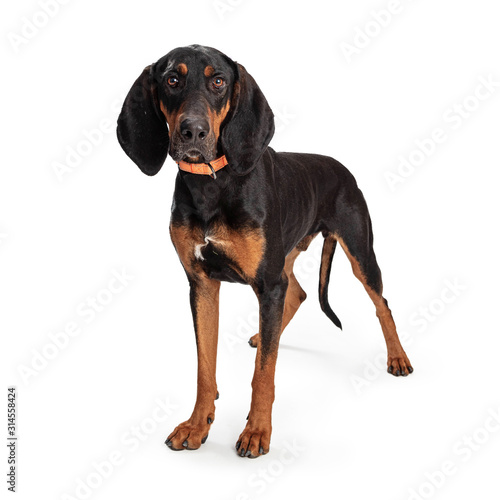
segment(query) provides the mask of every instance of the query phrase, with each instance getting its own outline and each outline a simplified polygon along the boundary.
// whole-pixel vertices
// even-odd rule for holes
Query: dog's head
[[[145,174],[154,175],[159,171],[169,153],[175,161],[185,161],[191,163],[208,163],[225,154],[231,170],[236,174],[243,175],[249,172],[266,149],[274,133],[274,121],[273,114],[263,94],[252,77],[246,72],[245,68],[215,49],[194,45],[173,50],[154,64],[145,68],[133,85],[126,98],[118,120],[117,135],[122,148]]]

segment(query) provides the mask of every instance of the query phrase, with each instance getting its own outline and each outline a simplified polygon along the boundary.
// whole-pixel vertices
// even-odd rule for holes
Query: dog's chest
[[[203,242],[196,242],[193,247],[193,258],[198,266],[213,279],[232,282],[246,282],[242,273],[239,267],[231,256],[234,255],[233,249],[234,243],[226,238],[217,238],[214,234],[209,232],[204,237]]]
[[[261,230],[234,230],[224,226],[217,226],[206,232],[204,241],[196,244],[194,248],[194,257],[202,264],[212,277],[228,281],[251,282],[255,277],[265,249],[265,242]]]
[[[265,251],[265,240],[261,229],[232,229],[225,225],[220,224],[209,227],[204,232],[199,228],[171,227],[172,239],[183,264],[188,272],[204,272],[214,279],[244,283],[251,283],[255,278]]]

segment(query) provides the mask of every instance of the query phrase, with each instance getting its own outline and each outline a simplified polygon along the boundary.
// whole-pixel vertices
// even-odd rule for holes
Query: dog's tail
[[[324,232],[323,235],[325,238],[322,253],[320,270],[319,291],[319,299],[322,310],[327,316],[338,328],[342,329],[341,322],[331,308],[328,301],[328,288],[333,256],[337,245],[337,241],[332,233]]]

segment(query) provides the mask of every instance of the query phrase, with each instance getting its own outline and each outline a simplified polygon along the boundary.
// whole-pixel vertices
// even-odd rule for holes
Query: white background
[[[390,1],[282,2],[221,0],[218,10],[212,1],[171,2],[148,0],[136,2],[69,1],[18,47],[14,41],[28,21],[44,22],[39,3],[33,0],[4,4],[2,19],[2,152],[0,211],[0,284],[3,389],[15,384],[18,392],[18,495],[20,499],[114,498],[299,499],[303,498],[382,499],[435,498],[444,499],[499,498],[500,426],[491,415],[499,413],[498,242],[498,193],[500,90],[498,8],[493,0]],[[339,248],[335,257],[330,288],[331,304],[345,326],[340,333],[320,310],[317,297],[319,239],[297,263],[299,278],[309,297],[283,336],[277,368],[271,453],[254,461],[237,457],[233,448],[248,413],[255,352],[245,342],[255,331],[257,304],[249,287],[226,284],[222,286],[218,370],[219,397],[215,421],[206,444],[199,451],[174,453],[162,444],[175,425],[189,417],[195,398],[196,356],[186,278],[167,234],[176,167],[170,158],[156,178],[145,177],[119,148],[114,131],[119,104],[142,69],[176,47],[194,43],[216,47],[247,67],[264,92],[277,117],[274,149],[331,154],[355,174],[369,204],[386,295],[415,371],[410,377],[395,379],[376,366],[386,351],[373,307]],[[385,176],[417,149],[415,141],[427,141],[439,127],[446,138],[392,190]],[[53,165],[65,163],[69,148],[81,147],[88,155],[59,179]],[[52,338],[73,321],[81,331],[55,353]],[[120,293],[105,292],[114,270],[131,278]],[[101,142],[85,149],[85,134],[105,124]],[[110,302],[91,318],[86,300],[97,296]],[[362,44],[361,30],[371,35],[348,61],[341,44]],[[473,97],[482,79],[497,82],[490,92],[479,89],[482,101]],[[389,21],[373,14],[397,6]],[[110,460],[110,455],[119,460],[97,473],[94,466]],[[467,118],[455,118],[464,101],[469,110]],[[19,373],[34,362],[38,369],[27,377]],[[158,399],[171,405],[167,417]],[[143,441],[131,437],[138,427]],[[1,459],[6,471],[6,447]]]

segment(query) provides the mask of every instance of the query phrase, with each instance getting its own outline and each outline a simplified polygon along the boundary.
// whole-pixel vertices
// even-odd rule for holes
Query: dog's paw
[[[256,334],[250,338],[248,342],[250,346],[255,348],[259,346],[258,345],[260,341],[260,334],[258,333]]]
[[[270,444],[271,429],[263,428],[256,428],[248,424],[241,434],[236,444],[236,450],[238,455],[242,457],[256,458],[269,452]]]
[[[406,376],[412,373],[413,369],[409,360],[404,352],[396,356],[388,356],[388,373],[389,373],[395,376]]]
[[[169,448],[175,451],[188,450],[196,450],[207,440],[210,426],[214,419],[214,415],[210,414],[207,418],[206,424],[202,423],[194,424],[189,420],[178,425],[168,437],[165,443]]]

